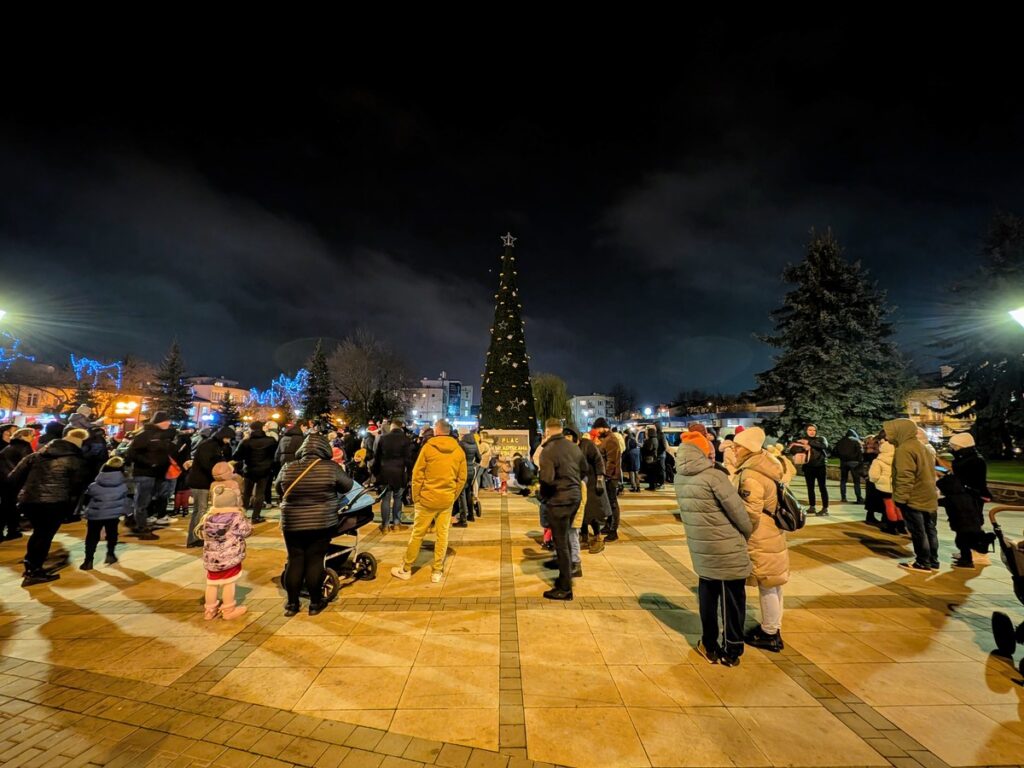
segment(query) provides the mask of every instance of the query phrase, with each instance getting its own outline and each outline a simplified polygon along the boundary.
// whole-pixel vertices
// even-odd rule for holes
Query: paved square
[[[205,582],[198,551],[184,549],[184,522],[175,523],[151,543],[123,536],[119,564],[81,573],[83,525],[64,526],[54,544],[72,556],[59,581],[25,590],[19,587],[24,541],[0,544],[0,766],[288,766],[407,768],[424,764],[468,768],[544,766],[874,766],[1012,765],[1024,762],[1024,689],[1011,665],[990,655],[989,615],[995,607],[1024,618],[999,562],[973,571],[950,570],[951,534],[940,522],[944,569],[929,577],[897,568],[910,543],[861,524],[862,510],[844,505],[790,537],[793,578],[785,588],[784,653],[775,655],[748,648],[739,668],[711,667],[691,650],[699,633],[693,574],[672,491],[624,495],[622,537],[597,556],[585,553],[573,603],[551,603],[540,597],[549,580],[533,501],[484,493],[484,517],[466,529],[452,529],[452,554],[443,584],[431,584],[427,567],[403,583],[388,575],[405,546],[405,534],[372,534],[363,542],[382,562],[377,580],[348,585],[328,611],[315,618],[282,616],[283,594],[276,582],[285,556],[276,524],[264,524],[250,542],[240,594],[250,611],[240,622],[204,621],[199,603]],[[756,593],[748,595],[749,620],[757,618]]]

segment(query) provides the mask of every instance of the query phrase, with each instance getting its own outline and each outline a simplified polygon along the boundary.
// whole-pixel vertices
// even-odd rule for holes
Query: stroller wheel
[[[374,580],[377,572],[377,560],[371,553],[363,552],[356,556],[355,562],[354,575],[356,579],[365,580]]]
[[[479,500],[474,500],[474,510],[476,517],[482,517],[481,510],[481,504]]]
[[[1015,629],[1011,619],[1006,613],[998,612],[993,612],[991,621],[993,637],[995,641],[998,654],[1007,657],[1012,658],[1017,646],[1017,641],[1015,638]]]
[[[1015,636],[1018,643],[1024,644],[1024,622],[1022,622],[1017,626]]]
[[[337,572],[330,568],[325,569],[323,588],[323,596],[324,602],[331,602],[336,596],[340,588],[340,580]]]

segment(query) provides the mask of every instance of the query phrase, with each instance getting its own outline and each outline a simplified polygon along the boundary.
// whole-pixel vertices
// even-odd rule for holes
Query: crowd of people
[[[431,581],[443,580],[450,527],[467,527],[481,515],[480,492],[537,494],[544,546],[555,554],[545,565],[558,572],[546,599],[573,600],[573,579],[583,577],[581,552],[596,554],[620,538],[620,494],[641,492],[641,477],[651,491],[673,482],[698,584],[703,635],[697,650],[712,663],[738,665],[745,643],[774,652],[782,649],[783,589],[790,576],[785,526],[778,521],[784,490],[801,470],[812,515],[828,515],[827,461],[838,458],[841,502],[847,503],[849,486],[866,511],[865,521],[892,535],[909,534],[915,558],[900,565],[913,573],[938,570],[937,511],[944,506],[958,546],[952,567],[973,569],[975,556],[990,549],[994,536],[984,530],[983,505],[990,500],[985,463],[967,432],[950,439],[951,461],[940,456],[910,419],[888,420],[877,434],[862,440],[852,429],[832,448],[812,424],[795,440],[770,441],[759,426],[720,436],[700,423],[689,424],[673,454],[659,424],[619,430],[600,418],[583,434],[551,418],[535,450],[503,456],[485,431],[471,430],[461,435],[444,419],[415,433],[399,419],[357,432],[299,419],[282,431],[274,421],[252,422],[242,435],[233,428],[175,429],[167,413],[158,410],[139,431],[112,442],[85,405],[66,419],[39,429],[0,425],[0,529],[6,541],[22,537],[22,527],[32,527],[24,558],[23,586],[29,587],[60,578],[46,563],[53,539],[63,522],[83,518],[86,524],[83,570],[93,570],[99,542],[106,541],[105,565],[116,564],[120,521],[140,540],[153,540],[172,514],[189,518],[186,547],[202,547],[207,579],[206,618],[234,618],[245,613],[233,591],[245,557],[245,539],[265,520],[264,510],[278,506],[288,563],[283,578],[286,616],[300,611],[300,595],[308,593],[313,616],[323,610],[324,557],[338,526],[339,500],[357,483],[374,485],[380,493],[380,533],[387,536],[407,527],[409,539],[403,562],[390,571],[395,578],[409,579],[426,534],[436,533]],[[758,589],[761,623],[744,634],[745,585]],[[414,508],[411,521],[402,514],[408,504]]]

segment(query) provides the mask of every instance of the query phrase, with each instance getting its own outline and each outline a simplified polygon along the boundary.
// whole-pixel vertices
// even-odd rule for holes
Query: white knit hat
[[[975,441],[972,435],[968,432],[963,432],[952,435],[949,440],[949,445],[951,449],[958,450],[973,447],[975,447]]]
[[[762,449],[766,436],[764,430],[759,427],[750,427],[741,432],[733,437],[733,442],[737,445],[742,447],[754,453],[758,452]]]

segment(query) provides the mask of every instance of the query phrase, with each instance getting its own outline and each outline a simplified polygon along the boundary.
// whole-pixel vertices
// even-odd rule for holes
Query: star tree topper
[[[514,243],[517,238],[513,237],[508,231],[506,235],[501,237],[501,239],[504,245],[510,247],[514,247]]]

